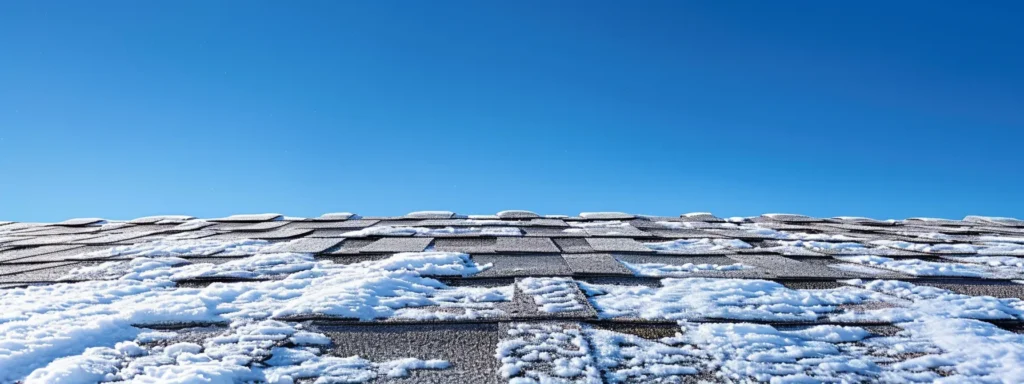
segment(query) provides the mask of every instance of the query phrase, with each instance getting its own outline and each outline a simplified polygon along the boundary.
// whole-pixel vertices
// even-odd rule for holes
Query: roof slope
[[[115,382],[240,382],[535,383],[871,381],[886,382],[1024,382],[1024,338],[1020,334],[1024,300],[1024,222],[1014,219],[969,216],[963,220],[928,219],[880,220],[848,217],[823,219],[785,213],[725,219],[702,213],[655,217],[612,212],[584,213],[578,216],[543,216],[527,211],[504,211],[494,215],[465,216],[443,211],[424,211],[400,217],[364,217],[342,212],[309,219],[263,214],[201,220],[186,216],[149,217],[123,222],[80,218],[52,224],[0,222],[0,383]]]

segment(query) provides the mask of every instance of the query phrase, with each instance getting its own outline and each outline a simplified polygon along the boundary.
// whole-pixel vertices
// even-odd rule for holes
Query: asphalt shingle
[[[421,252],[425,250],[434,239],[427,237],[395,238],[392,237],[388,238],[382,238],[360,249],[360,252],[367,253],[388,253],[411,252]]]

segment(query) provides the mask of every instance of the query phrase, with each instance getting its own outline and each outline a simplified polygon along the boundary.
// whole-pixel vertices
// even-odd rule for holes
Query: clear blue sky
[[[438,1],[8,1],[0,2],[0,220],[49,221],[82,216],[122,219],[165,212],[209,216],[270,211],[305,217],[336,210],[385,215],[432,208],[482,214],[509,208],[572,214],[591,209],[672,215],[695,210],[742,216],[777,211],[823,216],[858,215],[877,217],[996,215],[1024,217],[1024,3],[1013,1],[459,1]]]

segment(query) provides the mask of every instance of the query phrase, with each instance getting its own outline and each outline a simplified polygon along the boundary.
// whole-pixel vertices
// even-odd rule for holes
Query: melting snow
[[[916,276],[962,276],[983,277],[989,275],[985,269],[970,265],[948,262],[940,262],[926,261],[915,259],[900,259],[900,260],[878,256],[862,255],[860,256],[837,256],[836,258],[843,261],[873,266],[887,269]]]
[[[679,265],[675,265],[658,263],[630,263],[620,260],[618,261],[633,272],[636,276],[657,277],[679,277],[688,275],[697,272],[734,271],[746,269],[751,267],[740,263],[736,263],[724,265],[714,264],[697,264],[687,263]]]
[[[519,228],[513,227],[456,227],[434,228],[419,227],[397,226],[374,226],[355,231],[346,232],[341,236],[350,237],[387,236],[424,236],[463,235],[476,234],[486,236],[521,236],[522,232]]]
[[[376,363],[357,358],[317,357],[301,351],[281,352],[303,358],[285,366],[257,370],[244,365],[257,358],[229,353],[211,354],[226,347],[207,343],[200,352],[191,347],[152,352],[144,358],[133,357],[140,351],[123,343],[142,342],[161,336],[137,327],[142,324],[229,322],[233,329],[244,330],[248,324],[293,316],[333,316],[366,320],[410,315],[404,311],[434,307],[456,309],[464,319],[500,314],[493,303],[511,300],[512,288],[450,287],[426,275],[470,275],[490,267],[473,263],[467,254],[439,252],[403,253],[386,259],[343,265],[314,260],[310,255],[285,253],[259,254],[219,265],[189,264],[175,255],[193,255],[249,247],[263,251],[275,249],[265,242],[234,242],[184,241],[179,244],[162,241],[116,248],[113,254],[140,256],[130,261],[112,262],[76,273],[99,274],[111,279],[0,290],[0,380],[4,383],[30,378],[29,382],[58,382],[58,378],[77,378],[94,383],[93,378],[133,377],[136,382],[184,382],[201,376],[229,382],[307,377],[313,373],[358,381],[378,374],[403,375],[409,369],[443,368],[443,362],[410,360]],[[225,284],[217,282],[203,288],[176,287],[174,280],[184,276],[276,276],[275,280]],[[307,334],[300,337],[306,341],[319,339]],[[117,371],[123,361],[129,361],[128,368]],[[132,365],[146,369],[131,370]],[[283,357],[274,361],[290,361]]]
[[[716,251],[736,249],[748,249],[753,247],[751,245],[737,239],[678,239],[670,241],[649,243],[644,244],[649,248],[656,251],[682,251],[690,253],[695,253],[711,251]]]
[[[550,278],[525,278],[516,283],[517,287],[525,293],[531,295],[541,311],[549,313],[578,311],[587,309],[577,298],[577,289],[573,280],[569,278],[562,278],[552,277]]]

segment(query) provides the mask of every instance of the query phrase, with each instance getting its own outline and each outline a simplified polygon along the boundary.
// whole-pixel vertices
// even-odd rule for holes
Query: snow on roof
[[[204,220],[186,216],[153,216],[122,222],[91,218],[49,223],[0,222],[0,383],[203,383],[422,382],[453,383],[785,382],[1024,382],[1024,300],[1024,222],[1013,218],[969,216],[963,220],[925,219],[880,221],[857,217],[816,218],[789,213],[723,220],[703,211],[672,218],[613,212],[586,212],[574,217],[510,210],[491,215],[461,215],[448,211],[417,211],[401,217],[363,217],[343,211],[309,219],[272,214],[240,215]]]

